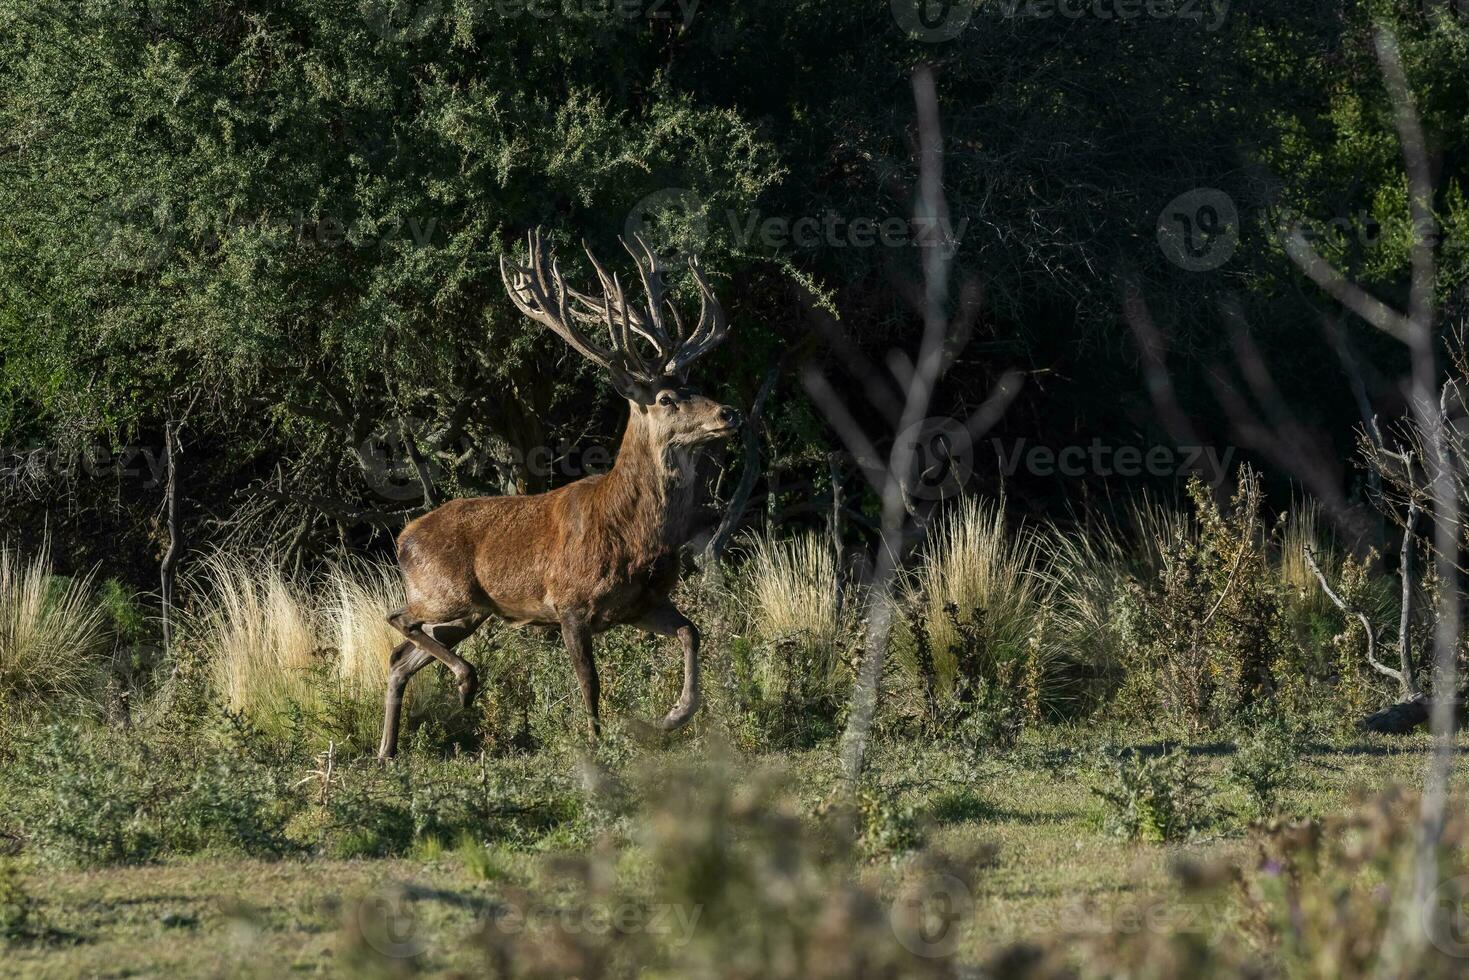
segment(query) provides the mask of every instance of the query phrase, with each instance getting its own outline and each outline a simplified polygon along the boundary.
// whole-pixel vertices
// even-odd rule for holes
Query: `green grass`
[[[651,845],[636,817],[610,817],[591,835],[556,834],[511,845],[468,837],[418,846],[409,858],[338,860],[317,857],[256,860],[201,858],[89,871],[40,871],[22,864],[22,880],[34,900],[31,935],[10,941],[0,973],[41,977],[160,975],[393,975],[406,969],[429,975],[486,971],[486,948],[471,938],[500,910],[566,898],[550,855],[569,846],[604,861],[636,891],[647,879]],[[910,807],[924,838],[924,854],[948,854],[971,871],[973,910],[960,924],[960,962],[982,962],[1007,943],[1158,927],[1210,930],[1234,926],[1181,892],[1169,868],[1178,859],[1247,858],[1252,848],[1241,821],[1226,820],[1180,843],[1127,844],[1107,832],[1094,786],[1094,750],[1113,735],[1093,728],[1065,728],[1028,736],[1014,751],[966,760],[939,744],[886,743],[872,757],[881,788],[896,804]],[[1329,814],[1351,807],[1355,794],[1420,781],[1429,743],[1421,738],[1307,746],[1279,804],[1286,814]],[[794,814],[814,825],[836,782],[835,754],[827,747],[737,761],[742,780],[779,770]],[[870,859],[848,858],[847,873],[889,899],[923,855],[900,854]],[[707,744],[674,750],[639,750],[627,760],[623,773],[675,775],[718,751]],[[1201,779],[1219,788],[1215,805],[1226,810],[1246,801],[1229,797],[1227,774],[1233,747],[1194,747],[1188,757]],[[547,753],[543,758],[518,761],[507,773],[575,765],[569,755]],[[385,936],[400,938],[414,955],[398,958],[381,956]]]

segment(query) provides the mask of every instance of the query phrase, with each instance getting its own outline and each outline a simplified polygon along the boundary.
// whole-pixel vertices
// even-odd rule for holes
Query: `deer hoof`
[[[461,708],[465,709],[469,708],[478,692],[479,686],[476,674],[471,671],[460,680],[458,686]]]
[[[666,732],[671,732],[682,728],[691,720],[697,708],[696,704],[685,705],[680,703],[661,721],[661,729]]]

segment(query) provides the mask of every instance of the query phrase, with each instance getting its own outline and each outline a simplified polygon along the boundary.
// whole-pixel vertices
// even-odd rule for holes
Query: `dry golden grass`
[[[1292,606],[1298,610],[1320,615],[1329,613],[1333,608],[1321,590],[1318,580],[1306,561],[1304,552],[1307,545],[1314,549],[1318,561],[1327,575],[1334,578],[1342,558],[1331,548],[1323,544],[1319,506],[1311,500],[1293,502],[1280,537],[1278,560],[1276,566],[1278,581]]]
[[[835,556],[826,538],[812,531],[784,541],[765,536],[753,538],[747,547],[748,557],[743,569],[744,604],[754,633],[771,644],[792,641],[799,644],[814,660],[827,679],[834,679],[839,673],[850,611],[857,605],[849,595],[844,610],[839,597],[839,570]],[[778,671],[785,667],[768,658],[761,670]],[[761,677],[762,683],[776,683],[779,678]]]
[[[49,545],[44,543],[40,551],[28,559],[9,546],[0,548],[0,704],[10,699],[36,699],[62,694],[79,694],[87,688],[107,640],[104,609],[93,597],[91,575],[71,579],[53,575]]]
[[[389,566],[360,561],[334,566],[325,577],[327,603],[322,612],[336,655],[335,672],[344,688],[356,693],[380,694],[386,682],[388,654],[402,641],[402,636],[386,620],[386,613],[402,604],[402,584],[397,570]]]
[[[265,557],[217,553],[206,559],[201,576],[210,607],[199,626],[199,636],[208,656],[214,687],[232,710],[253,716],[276,714],[291,703],[306,704],[312,702],[310,673],[319,644],[310,602],[273,561]]]
[[[200,584],[207,611],[191,628],[208,660],[213,686],[230,707],[269,727],[297,714],[324,725],[332,734],[366,749],[376,737],[389,654],[401,637],[385,622],[385,614],[401,601],[401,587],[394,569],[361,561],[332,566],[308,589],[290,579],[272,557],[217,553],[206,560]]]
[[[1055,588],[1042,570],[1046,553],[1045,540],[1028,528],[1008,528],[1003,511],[1003,501],[988,503],[969,497],[949,511],[935,528],[912,583],[915,602],[932,645],[935,673],[944,686],[952,682],[956,668],[954,649],[958,638],[945,606],[956,606],[961,623],[976,623],[987,657],[996,663],[1008,662],[1028,651],[1035,651],[1044,663],[1052,651],[1044,636],[1039,644],[1031,642],[1038,629],[1045,629]]]

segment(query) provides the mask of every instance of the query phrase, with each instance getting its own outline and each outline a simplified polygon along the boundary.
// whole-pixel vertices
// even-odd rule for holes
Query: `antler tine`
[[[650,317],[648,339],[654,346],[660,362],[666,362],[672,355],[677,345],[669,336],[663,320],[662,310],[665,303],[666,289],[655,253],[639,233],[632,236],[636,249],[624,239],[619,238],[620,242],[633,258],[648,300],[647,306]]]
[[[629,306],[625,292],[616,273],[609,275],[589,247],[584,247],[602,286],[603,300],[601,307],[607,319],[608,329],[614,345],[634,365],[634,369],[644,381],[650,381],[658,377],[658,372],[642,355],[632,338],[634,333],[653,341],[643,324],[644,317],[638,309]]]
[[[721,306],[699,267],[697,258],[691,256],[688,261],[690,272],[700,292],[700,316],[692,334],[680,344],[677,351],[669,361],[666,368],[666,372],[682,377],[692,363],[725,340],[728,334],[728,323]]]
[[[582,292],[567,285],[548,246],[539,227],[528,234],[529,266],[522,267],[501,256],[501,274],[514,304],[525,314],[553,331],[578,353],[609,371],[620,389],[632,381],[652,382],[669,375],[684,379],[690,364],[726,339],[728,325],[721,306],[694,257],[687,264],[700,293],[700,318],[691,332],[669,298],[655,253],[640,235],[632,236],[633,244],[619,240],[633,257],[648,300],[646,308],[630,303],[617,274],[609,274],[588,246],[586,252],[602,288],[600,297]],[[605,348],[580,329],[578,324],[603,324],[610,342]],[[652,361],[642,353],[636,338],[644,339],[654,350]],[[665,305],[675,327],[671,337],[664,320]]]
[[[501,276],[514,305],[524,314],[544,325],[582,356],[608,371],[617,387],[626,388],[632,379],[617,351],[603,348],[576,327],[577,316],[570,308],[567,297],[576,295],[565,283],[553,258],[548,271],[544,255],[544,243],[540,229],[535,229],[528,236],[529,267],[511,263],[505,255],[500,257]]]

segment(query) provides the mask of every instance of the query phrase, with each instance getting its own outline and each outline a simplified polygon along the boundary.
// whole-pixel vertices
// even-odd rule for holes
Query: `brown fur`
[[[684,696],[664,720],[666,730],[682,726],[694,712],[698,698],[698,631],[668,601],[679,572],[679,550],[694,532],[699,489],[695,461],[701,450],[731,435],[738,419],[733,410],[687,390],[676,377],[654,384],[633,384],[627,391],[630,415],[615,465],[609,474],[589,477],[546,494],[454,500],[409,523],[398,538],[398,557],[406,588],[406,606],[388,618],[408,639],[393,653],[380,758],[390,758],[396,751],[399,704],[409,677],[436,656],[455,672],[466,705],[479,687],[473,667],[451,650],[491,614],[513,623],[560,626],[586,701],[592,738],[598,735],[598,687],[590,636],[617,625],[634,624],[660,635],[678,636],[685,652]]]

